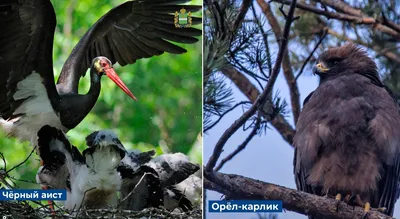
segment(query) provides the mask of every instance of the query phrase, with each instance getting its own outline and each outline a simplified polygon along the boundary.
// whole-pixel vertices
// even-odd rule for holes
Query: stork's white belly
[[[79,209],[82,204],[89,208],[105,208],[111,206],[116,206],[118,198],[117,195],[117,191],[120,190],[122,182],[120,174],[116,170],[110,171],[105,171],[93,172],[85,165],[81,165],[75,172],[71,174],[71,190],[67,197],[65,204],[65,208],[70,210],[75,209]],[[97,164],[102,163],[108,163],[98,159],[96,162]]]
[[[46,89],[42,82],[41,76],[38,73],[34,72],[28,76],[17,84],[17,90],[13,96],[13,99],[17,101],[26,99],[13,113],[13,115],[23,114],[23,115],[12,120],[8,120],[0,119],[0,123],[5,132],[9,135],[14,136],[21,140],[31,141],[31,144],[35,146],[37,142],[37,132],[45,125],[49,125],[60,129],[65,132],[69,130],[62,126],[60,119],[54,110],[48,97]]]

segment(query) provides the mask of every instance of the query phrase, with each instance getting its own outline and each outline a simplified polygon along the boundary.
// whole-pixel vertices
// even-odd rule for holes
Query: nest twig
[[[113,208],[107,209],[83,209],[83,208],[76,212],[68,212],[63,209],[59,209],[51,212],[47,209],[43,209],[42,207],[34,208],[25,201],[0,201],[0,214],[8,219],[30,219],[59,218],[97,218],[113,218],[117,219],[122,218],[126,219],[129,218],[154,218],[177,219],[196,219],[202,217],[202,213],[201,209],[196,207],[194,210],[188,212],[182,213],[176,212],[174,211],[172,212],[165,209],[153,208],[147,208],[141,211],[122,210]],[[79,215],[78,217],[75,215]]]
[[[202,210],[196,205],[192,211],[182,213],[175,211],[169,211],[163,208],[147,208],[140,211],[123,210],[118,208],[100,209],[89,209],[81,208],[75,211],[68,211],[62,207],[52,211],[45,205],[37,201],[0,201],[0,217],[8,219],[31,219],[60,218],[77,218],[81,219],[92,218],[111,218],[115,219],[124,218],[124,219],[131,218],[152,218],[159,219],[157,218],[174,219],[193,219],[202,218]],[[0,151],[0,161],[3,157],[4,168],[0,168],[0,189],[8,188],[9,189],[16,189],[15,185],[10,184],[7,180],[8,179],[12,181],[13,178],[8,174],[23,164],[31,157],[33,150],[26,159],[19,164],[7,171],[6,161],[3,154]],[[33,207],[30,203],[34,203],[39,207]]]

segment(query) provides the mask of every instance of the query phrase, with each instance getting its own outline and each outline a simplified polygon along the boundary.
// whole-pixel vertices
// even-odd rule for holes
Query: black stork
[[[64,65],[57,83],[54,82],[52,54],[54,33],[56,24],[56,16],[50,0],[1,0],[0,5],[0,72],[0,115],[3,119],[0,122],[8,135],[14,136],[22,140],[29,140],[35,145],[37,132],[45,125],[51,125],[66,132],[75,127],[83,120],[96,103],[99,95],[101,86],[100,82],[101,76],[105,74],[133,99],[133,95],[120,79],[113,69],[113,64],[118,63],[122,66],[133,63],[138,59],[151,57],[166,52],[176,54],[186,53],[186,50],[170,42],[185,43],[194,43],[198,41],[195,36],[201,36],[201,30],[193,28],[176,28],[174,24],[174,13],[183,8],[192,12],[200,10],[202,6],[178,5],[192,0],[136,0],[126,2],[114,8],[98,20],[86,33],[74,48]],[[84,76],[88,68],[90,68],[91,85],[87,94],[78,94],[79,79]],[[193,17],[192,24],[199,24],[201,19]]]

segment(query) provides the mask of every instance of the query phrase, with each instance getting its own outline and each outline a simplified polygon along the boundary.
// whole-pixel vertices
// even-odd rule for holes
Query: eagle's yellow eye
[[[316,65],[316,66],[320,72],[325,72],[329,71],[329,68],[325,68],[321,62]]]

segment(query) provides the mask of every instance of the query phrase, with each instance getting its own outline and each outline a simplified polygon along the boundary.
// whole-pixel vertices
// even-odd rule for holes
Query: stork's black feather
[[[81,152],[77,149],[78,148],[72,145],[71,150],[71,156],[74,161],[82,164],[85,164],[85,160],[83,154],[82,156]]]
[[[66,132],[75,127],[82,121],[94,106],[100,93],[100,78],[102,74],[98,74],[91,70],[91,79],[92,85],[87,95],[78,95],[78,85],[80,79],[91,66],[95,57],[104,56],[111,60],[111,64],[118,63],[122,65],[133,64],[138,59],[151,57],[166,52],[176,54],[185,53],[186,49],[174,44],[179,43],[191,44],[199,40],[194,37],[202,35],[202,31],[194,28],[176,28],[174,24],[174,13],[184,8],[189,12],[199,11],[202,6],[180,5],[191,0],[142,0],[128,1],[112,9],[98,20],[86,33],[74,48],[64,65],[56,86],[54,80],[52,53],[56,18],[53,6],[49,0],[3,0],[0,4],[0,64],[2,68],[0,74],[0,117],[14,124],[10,134],[24,140],[30,140],[43,125],[52,125]],[[59,124],[52,121],[42,121],[38,124],[31,120],[19,120],[19,125],[9,120],[22,116],[31,116],[24,107],[20,108],[24,102],[39,95],[48,106],[43,113],[49,113],[60,120]],[[32,123],[37,127],[19,132],[14,126],[19,126],[25,122]],[[199,24],[201,19],[193,17],[192,24]],[[38,93],[26,91],[30,88],[34,88]],[[24,86],[17,87],[17,83],[25,82]],[[25,136],[26,131],[33,136]],[[43,94],[42,89],[46,89],[46,94]],[[18,96],[14,95],[22,89]],[[35,112],[36,116],[42,112]]]
[[[121,196],[122,200],[121,207],[124,209],[139,211],[145,208],[152,207],[158,207],[163,205],[163,191],[161,187],[160,180],[157,173],[153,168],[145,166],[141,166],[138,170],[134,171],[130,168],[126,166],[119,166],[117,170],[120,174],[123,181],[123,185],[121,189]]]
[[[16,86],[18,82],[34,72],[34,71],[44,79],[44,84],[48,92],[49,97],[55,109],[59,106],[58,102],[59,98],[54,81],[52,56],[54,29],[55,31],[56,19],[53,7],[49,0],[11,0],[0,2],[0,24],[1,28],[0,35],[0,66],[2,66],[0,77],[0,116],[5,119],[13,118],[17,116],[12,114],[22,101],[16,101],[12,98],[16,91]]]
[[[150,150],[150,151],[138,153],[128,153],[128,155],[132,162],[136,163],[140,165],[142,165],[150,161],[155,154],[155,152],[154,150]]]
[[[66,185],[69,174],[68,168],[66,163],[67,161],[67,153],[71,153],[71,149],[76,151],[76,148],[72,149],[70,144],[62,132],[62,131],[50,126],[45,125],[38,132],[38,149],[40,157],[43,162],[43,166],[38,173],[38,177],[37,179],[41,184],[45,184],[52,188],[64,189],[68,185]]]
[[[100,131],[96,131],[92,133],[87,136],[85,140],[86,140],[86,144],[89,148],[90,147],[94,146],[95,142],[95,139],[99,132]]]
[[[173,199],[178,203],[178,207],[182,209],[185,213],[186,212],[193,210],[193,206],[190,200],[179,190],[174,186],[172,186],[167,189],[171,191],[174,195]]]
[[[161,183],[162,183],[163,188],[166,188],[173,185],[180,183],[196,172],[200,169],[199,165],[189,162],[187,162],[181,163],[177,169],[170,166],[171,164],[167,162],[161,162],[162,172],[166,172],[169,174],[163,174]]]
[[[186,50],[170,42],[187,43],[194,43],[199,40],[193,37],[202,35],[202,31],[194,28],[176,28],[174,24],[174,13],[183,8],[192,13],[201,10],[201,6],[181,5],[179,4],[190,2],[190,0],[143,0],[141,1],[128,1],[111,10],[96,22],[78,43],[67,60],[63,68],[57,84],[70,83],[72,80],[72,86],[64,91],[77,93],[78,88],[79,77],[85,74],[86,70],[90,67],[92,60],[97,56],[104,56],[110,59],[114,63],[118,63],[122,66],[135,63],[138,59],[151,57],[156,55],[160,55],[165,52],[179,54],[186,52]],[[198,18],[192,18],[193,24],[199,24],[202,20]]]
[[[60,141],[64,145],[66,150],[67,150],[70,154],[72,149],[70,144],[68,140],[62,131],[48,125],[46,125],[41,128],[38,133],[38,140],[39,152],[41,157],[45,164],[46,156],[50,153],[51,149],[52,141]]]

